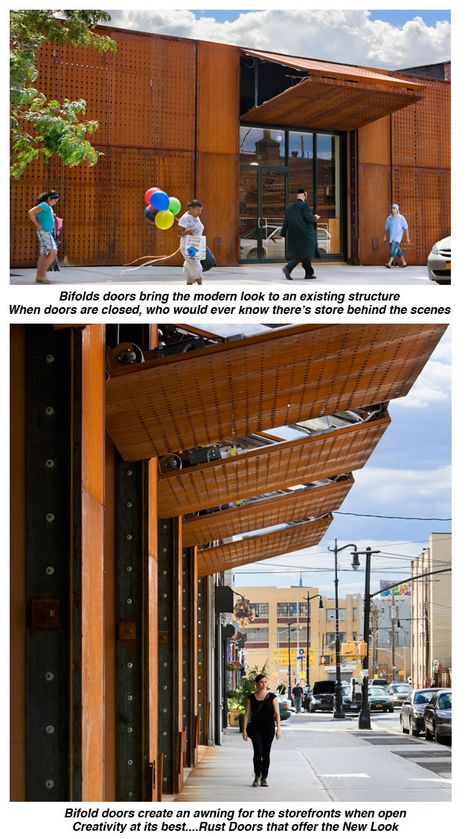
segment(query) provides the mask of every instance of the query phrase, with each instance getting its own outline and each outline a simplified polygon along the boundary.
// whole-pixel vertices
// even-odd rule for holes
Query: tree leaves
[[[21,177],[28,165],[42,156],[46,162],[57,154],[66,166],[76,166],[83,162],[94,166],[102,154],[94,149],[87,137],[97,129],[99,123],[95,120],[81,121],[86,109],[86,102],[82,99],[76,101],[66,100],[61,104],[56,98],[49,99],[33,86],[37,76],[37,54],[43,43],[67,44],[79,47],[93,47],[101,53],[116,50],[118,44],[109,37],[97,34],[93,30],[96,25],[110,20],[109,13],[98,10],[25,10],[11,13],[10,22],[11,49],[10,54],[11,146],[11,174],[16,180]]]

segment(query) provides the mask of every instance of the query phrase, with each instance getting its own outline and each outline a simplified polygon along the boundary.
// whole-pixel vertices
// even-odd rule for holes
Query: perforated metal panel
[[[251,537],[217,547],[204,550],[198,553],[198,574],[202,576],[260,561],[264,559],[318,544],[334,519],[329,515],[322,520],[300,525],[260,536]]]
[[[364,425],[348,427],[338,431],[254,450],[240,456],[210,463],[162,476],[158,486],[158,511],[163,518],[210,508],[301,483],[353,471],[363,466],[390,422],[389,416]]]
[[[190,519],[183,524],[183,541],[185,545],[201,545],[236,534],[249,532],[285,522],[297,521],[310,516],[316,517],[338,508],[353,485],[353,477],[343,481],[260,501],[242,507],[238,506],[207,515],[203,515]]]
[[[224,440],[235,434],[258,431],[297,421],[330,414],[337,410],[354,409],[405,395],[419,374],[446,327],[442,325],[343,324],[330,326],[300,325],[189,353],[155,360],[133,367],[126,367],[107,382],[107,430],[125,460],[135,460]]]
[[[425,98],[414,107],[409,107],[392,116],[392,200],[399,202],[401,211],[407,218],[412,244],[404,246],[408,259],[419,264],[424,264],[434,242],[451,233],[450,173],[450,83],[422,80],[425,85]]]

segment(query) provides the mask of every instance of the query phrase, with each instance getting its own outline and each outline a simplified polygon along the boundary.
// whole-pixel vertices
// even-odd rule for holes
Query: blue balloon
[[[152,194],[150,198],[150,203],[153,208],[159,211],[167,210],[169,206],[169,196],[165,192],[157,191]]]

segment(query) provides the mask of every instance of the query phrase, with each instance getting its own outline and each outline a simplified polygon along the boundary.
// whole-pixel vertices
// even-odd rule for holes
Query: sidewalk
[[[372,723],[372,731],[358,732],[357,719],[334,720],[326,716],[304,715],[292,718],[282,728],[282,739],[273,743],[268,788],[252,788],[252,747],[250,742],[245,743],[236,729],[228,728],[223,736],[223,745],[208,749],[199,765],[188,775],[183,791],[174,800],[184,802],[199,801],[272,802],[377,801],[391,802],[446,801],[451,800],[450,771],[451,748],[399,733],[397,713],[389,720],[376,718]]]
[[[411,266],[404,270],[397,268],[389,270],[382,266],[373,267],[355,266],[345,264],[315,263],[316,280],[304,280],[301,265],[294,270],[294,280],[287,281],[281,271],[283,264],[246,265],[213,269],[205,274],[203,280],[205,285],[218,285],[224,282],[228,284],[255,285],[283,283],[289,288],[296,283],[313,288],[316,282],[326,285],[352,284],[357,285],[392,286],[395,290],[401,286],[414,285],[423,285],[437,288],[437,285],[429,280],[425,266]],[[138,283],[143,285],[173,283],[181,285],[185,284],[182,268],[162,265],[130,270],[120,266],[76,267],[63,267],[60,272],[50,272],[48,276],[52,286],[92,283],[102,284],[117,283],[131,284]],[[10,283],[14,285],[35,284],[36,269],[32,268],[12,268],[10,274]]]

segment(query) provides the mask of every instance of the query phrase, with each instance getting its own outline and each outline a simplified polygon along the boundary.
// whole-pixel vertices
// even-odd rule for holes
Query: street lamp
[[[306,685],[309,689],[310,685],[310,681],[309,677],[310,669],[310,660],[309,656],[310,642],[310,601],[316,598],[319,598],[319,609],[323,609],[323,598],[321,594],[316,594],[311,597],[308,591],[305,597],[307,605],[307,624],[306,647]]]
[[[362,699],[361,710],[359,715],[358,728],[365,730],[371,730],[370,711],[368,692],[369,645],[370,611],[370,604],[371,600],[370,587],[371,558],[374,553],[380,553],[380,550],[373,550],[368,546],[365,551],[366,560],[365,569],[364,617],[363,636],[365,644],[365,655],[363,661],[363,669],[364,673],[362,685]],[[360,568],[359,555],[356,547],[353,557],[352,566],[356,571]]]
[[[335,559],[335,639],[336,661],[336,679],[334,695],[335,695],[335,706],[333,719],[345,719],[342,698],[340,642],[339,635],[339,611],[338,588],[338,568],[337,564],[338,558],[338,554],[351,546],[357,554],[357,546],[352,543],[347,544],[340,548],[337,545],[337,539],[335,539],[335,545],[334,549],[328,547],[329,551],[334,553]]]

